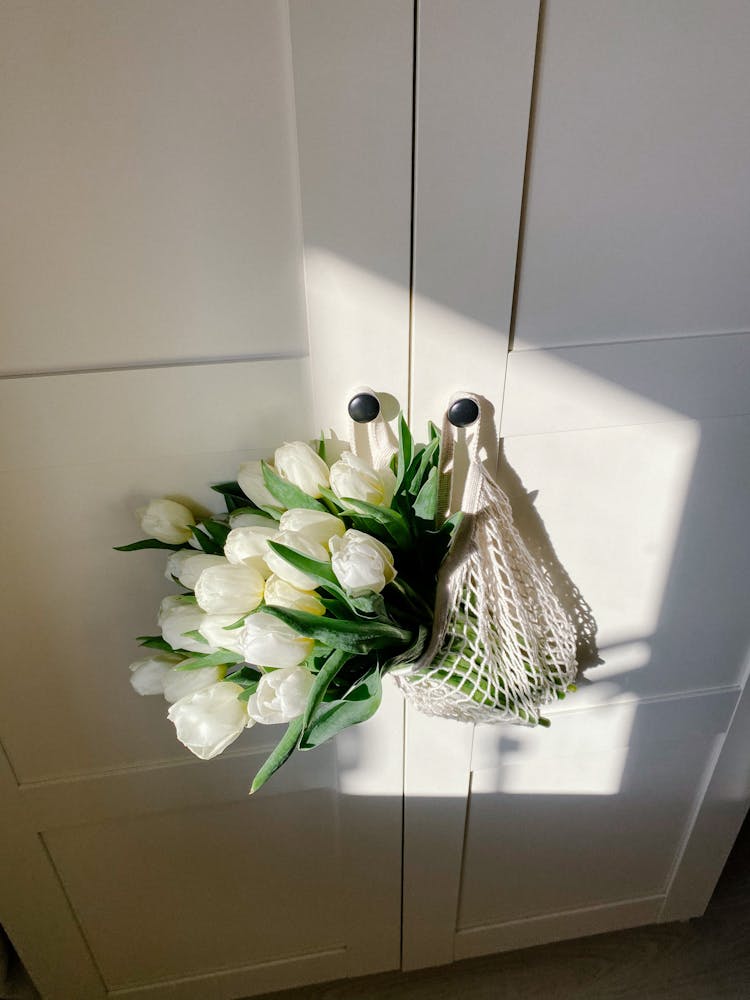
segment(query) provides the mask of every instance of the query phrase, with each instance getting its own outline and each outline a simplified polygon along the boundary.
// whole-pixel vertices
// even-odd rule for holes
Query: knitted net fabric
[[[474,723],[512,722],[528,725],[539,723],[539,707],[562,696],[576,677],[576,632],[554,592],[544,569],[534,561],[514,525],[510,502],[476,458],[472,460],[463,502],[464,517],[448,559],[441,568],[432,637],[423,658],[395,675],[396,682],[416,708],[425,714]]]

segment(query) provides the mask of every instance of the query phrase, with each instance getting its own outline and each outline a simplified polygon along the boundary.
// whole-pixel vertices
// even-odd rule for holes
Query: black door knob
[[[356,395],[349,401],[348,408],[348,412],[352,420],[358,423],[368,423],[375,419],[380,412],[380,403],[376,396],[370,393],[362,393]]]
[[[458,428],[466,427],[474,423],[477,419],[479,415],[479,408],[477,404],[473,399],[467,398],[462,398],[454,402],[450,407],[448,411],[448,419],[452,425]]]

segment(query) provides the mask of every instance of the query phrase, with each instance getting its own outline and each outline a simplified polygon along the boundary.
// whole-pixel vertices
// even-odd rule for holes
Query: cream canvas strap
[[[374,469],[380,469],[389,465],[391,458],[398,452],[398,445],[394,434],[388,422],[380,409],[374,419],[359,424],[353,420],[349,420],[349,438],[350,448],[353,453],[364,460]],[[352,392],[352,398],[361,395],[371,396],[378,400],[377,394],[370,388],[366,386],[359,386]]]

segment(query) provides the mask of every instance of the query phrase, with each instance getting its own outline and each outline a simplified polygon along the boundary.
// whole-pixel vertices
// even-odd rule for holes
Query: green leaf
[[[398,548],[408,548],[412,540],[408,522],[401,514],[391,508],[378,506],[364,501],[352,498],[341,498],[343,503],[364,515],[381,526],[390,536]]]
[[[281,518],[285,509],[267,505],[263,505],[258,508],[260,512],[265,514],[270,518],[278,522]]]
[[[294,629],[298,634],[322,642],[335,649],[364,654],[383,648],[411,643],[413,636],[411,632],[394,625],[364,619],[357,621],[339,620],[274,606],[265,606],[263,611],[276,617]]]
[[[427,447],[420,449],[412,464],[407,472],[404,480],[403,489],[413,496],[418,495],[431,469],[436,466],[439,444],[439,440],[433,440]]]
[[[236,630],[244,626],[247,615],[242,615],[244,616],[234,622],[230,625],[224,627],[225,630]]]
[[[248,506],[250,502],[236,481],[230,481],[212,485],[211,489],[223,496],[227,510],[230,513]]]
[[[154,538],[149,538],[125,545],[112,547],[117,551],[133,551],[147,549],[164,549],[173,551],[177,551],[187,547],[187,544],[171,544],[160,541]]]
[[[323,461],[327,463],[326,445],[324,435],[322,431],[317,445],[317,451],[318,455]]]
[[[255,793],[289,758],[297,747],[302,729],[302,717],[300,716],[290,722],[284,736],[257,773],[251,785],[250,794]]]
[[[402,412],[399,416],[398,426],[399,434],[399,445],[397,461],[396,476],[397,480],[396,489],[398,489],[402,482],[407,469],[411,462],[414,450],[414,442],[413,437]]]
[[[429,631],[426,626],[419,624],[418,629],[417,636],[414,642],[405,650],[386,660],[381,666],[381,671],[384,673],[400,665],[415,662],[423,653],[429,637]]]
[[[140,636],[135,640],[142,646],[169,652],[176,652],[161,636]]]
[[[257,668],[247,664],[243,664],[239,669],[230,674],[225,677],[225,681],[230,681],[246,686],[250,684],[257,684],[262,675],[261,671]]]
[[[334,512],[338,515],[339,512],[343,512],[346,508],[345,505],[339,497],[329,488],[321,488],[321,496],[326,500],[328,504],[334,508]]]
[[[198,542],[203,552],[213,555],[219,555],[223,554],[223,547],[215,542],[212,537],[197,526],[193,524],[191,530],[195,538]]]
[[[182,635],[189,638],[193,639],[204,644],[209,645],[208,640],[196,629],[183,633]]]
[[[208,654],[191,654],[189,658],[177,665],[177,669],[184,670],[190,670],[201,669],[206,667],[217,666],[240,663],[244,661],[243,655],[224,649],[219,649],[218,651]]]
[[[248,665],[244,665],[238,670],[225,676],[224,680],[230,682],[240,685],[244,689],[238,696],[239,701],[246,702],[253,693],[255,693],[262,675],[261,672],[254,667]]]
[[[323,699],[331,683],[338,673],[345,665],[351,657],[348,652],[340,650],[334,650],[327,658],[318,671],[309,694],[303,717],[303,723],[302,727],[303,739],[310,719]]]
[[[318,598],[328,613],[335,618],[351,618],[355,613],[348,604],[337,597],[325,597],[319,596]]]
[[[424,520],[434,522],[437,510],[438,490],[438,474],[437,469],[433,467],[430,471],[428,478],[420,490],[413,505],[414,512],[416,516]]]
[[[213,540],[220,548],[222,554],[230,529],[228,525],[212,519],[204,521],[200,524],[208,532]]]
[[[286,509],[303,508],[317,510],[325,510],[322,504],[291,483],[278,476],[266,463],[262,462],[261,464],[266,487],[276,500]]]
[[[299,746],[299,750],[308,750],[319,746],[350,726],[365,721],[374,715],[381,703],[382,697],[381,679],[378,670],[373,670],[342,699],[321,703],[312,716]]]
[[[314,579],[318,584],[335,584],[338,588],[338,582],[328,561],[317,560],[303,554],[292,548],[277,542],[269,541],[268,544],[270,548],[292,566]]]
[[[430,442],[436,439],[439,441],[441,436],[441,433],[439,429],[432,421],[428,421],[428,431]]]

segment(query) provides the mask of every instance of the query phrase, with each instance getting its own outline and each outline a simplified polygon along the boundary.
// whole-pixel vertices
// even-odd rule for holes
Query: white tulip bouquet
[[[198,521],[189,507],[170,499],[155,499],[137,514],[146,539],[118,548],[123,551],[148,548],[167,548],[166,578],[181,585],[183,592],[163,598],[158,617],[161,634],[138,638],[153,654],[132,664],[131,684],[140,695],[164,695],[179,740],[201,759],[215,758],[253,724],[289,724],[284,735],[253,781],[254,792],[297,750],[312,750],[347,727],[371,718],[381,703],[381,678],[393,668],[419,660],[431,633],[438,570],[451,544],[457,516],[437,525],[439,432],[430,424],[428,444],[417,446],[403,418],[399,419],[399,448],[389,467],[374,469],[349,451],[329,466],[322,438],[316,450],[304,442],[286,443],[277,449],[272,462],[248,461],[241,466],[236,480],[211,487],[224,497],[226,512]]]

